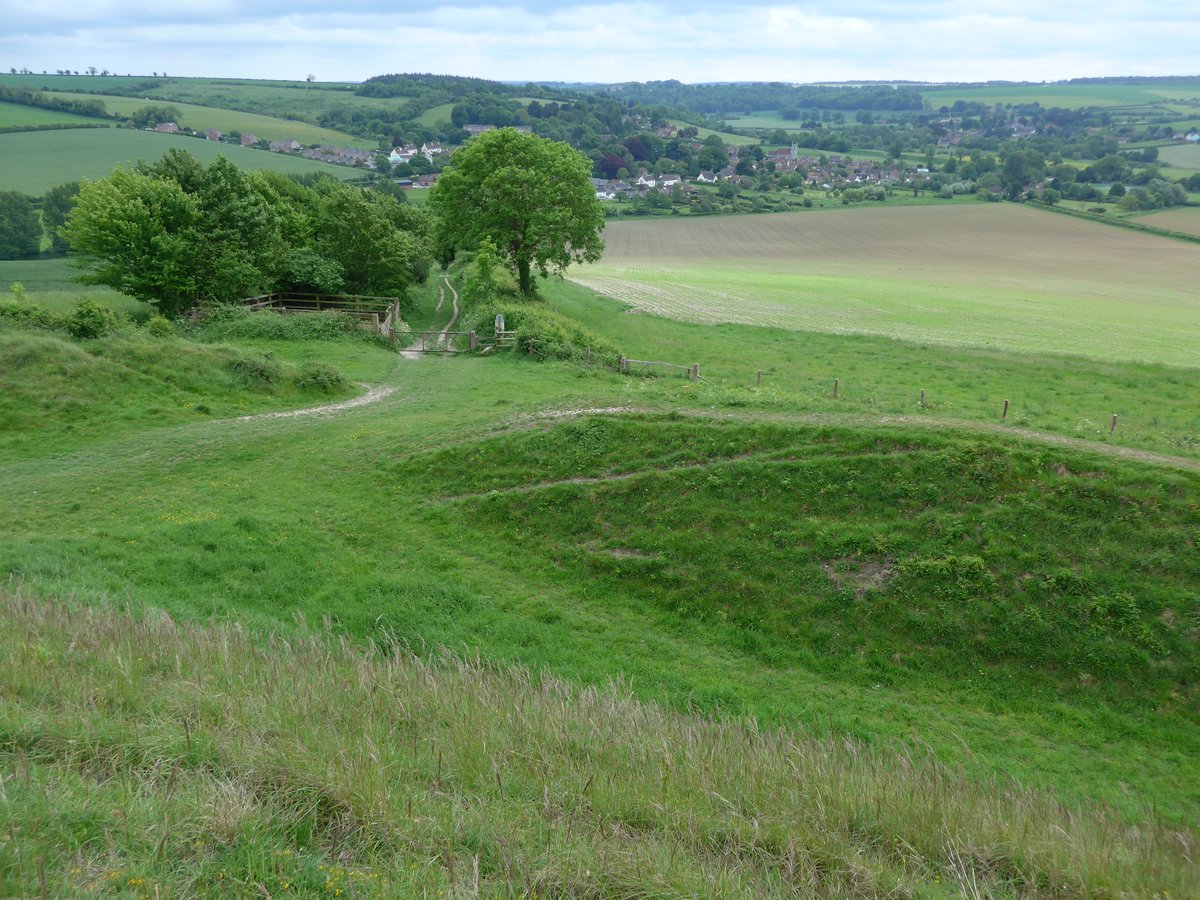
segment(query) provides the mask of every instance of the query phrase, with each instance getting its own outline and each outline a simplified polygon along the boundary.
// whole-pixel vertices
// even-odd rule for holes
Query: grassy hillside
[[[0,449],[9,453],[43,452],[149,425],[201,421],[211,417],[241,415],[265,409],[316,403],[328,397],[345,398],[357,391],[345,382],[330,389],[304,384],[302,370],[276,360],[270,350],[251,352],[226,346],[208,346],[181,339],[154,338],[135,331],[85,342],[74,341],[58,333],[13,328],[0,320]]]
[[[262,169],[287,173],[323,172],[342,179],[362,176],[361,171],[342,166],[335,166],[291,156],[185,137],[120,128],[0,134],[0,152],[6,163],[0,175],[0,190],[16,190],[36,196],[57,185],[73,180],[105,177],[114,167],[143,160],[156,161],[170,146],[184,149],[206,164],[222,153],[236,164],[247,169]]]
[[[1185,896],[1197,878],[1193,832],[1159,827],[1131,829],[1105,809],[1069,812],[1050,797],[1008,785],[979,785],[925,758],[872,751],[855,742],[814,739],[744,721],[718,722],[633,701],[624,685],[596,690],[444,655],[427,662],[391,646],[362,650],[326,637],[288,632],[259,639],[240,629],[181,626],[169,619],[52,604],[0,587],[0,668],[8,700],[0,710],[0,759],[9,773],[0,806],[11,828],[0,839],[0,890],[7,895],[270,896],[872,896],[901,893],[931,898],[998,895]]]
[[[323,128],[303,122],[235,110],[184,103],[170,103],[180,111],[177,123],[182,127],[200,131],[212,128],[225,132],[236,130],[253,134],[261,140],[279,140],[294,139],[305,145],[320,143],[375,149],[379,144],[331,129]],[[109,113],[128,117],[149,104],[145,99],[70,93],[57,93],[49,96],[77,100],[101,99]]]
[[[604,275],[679,304],[669,319],[568,284],[545,284],[545,299],[636,358],[702,364],[705,381],[644,377],[513,353],[413,359],[345,343],[194,333],[195,342],[140,333],[88,343],[12,329],[6,426],[0,449],[0,573],[22,585],[0,595],[0,681],[11,686],[0,727],[5,812],[17,826],[0,834],[0,893],[86,891],[98,881],[179,896],[228,878],[228,892],[383,894],[744,895],[1187,894],[1200,820],[1200,504],[1200,367],[1166,362],[1193,338],[1190,245],[1001,205],[716,218],[609,229]],[[230,353],[269,366],[323,360],[391,392],[338,414],[242,419],[237,413],[320,400],[226,383]],[[1149,358],[1139,364],[1087,337],[1086,303]],[[422,288],[412,322],[444,324],[433,283]],[[843,308],[881,333],[824,327]],[[710,324],[711,313],[745,315],[745,324]],[[996,341],[1001,317],[1023,329]],[[42,600],[72,597],[70,613]],[[442,646],[478,663],[447,661]]]

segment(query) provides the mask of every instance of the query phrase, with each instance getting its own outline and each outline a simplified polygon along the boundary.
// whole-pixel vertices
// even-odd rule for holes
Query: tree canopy
[[[488,239],[516,273],[521,292],[527,296],[533,294],[532,269],[544,276],[562,271],[572,262],[596,261],[604,249],[600,234],[604,224],[603,211],[590,180],[591,162],[569,146],[507,127],[482,133],[457,152],[431,192],[430,203],[439,217],[439,241],[444,255],[451,258],[456,250],[475,250]]]
[[[245,173],[221,156],[206,167],[185,152],[172,149],[156,164],[116,170],[104,179],[84,184],[61,232],[73,252],[91,265],[82,280],[106,285],[150,303],[166,314],[175,314],[202,302],[225,302],[275,290],[355,291],[403,297],[407,287],[426,278],[432,254],[430,217],[424,211],[404,206],[385,194],[353,187],[326,177],[307,187],[273,173]]]
[[[0,193],[0,259],[17,259],[36,256],[39,251],[42,234],[42,225],[29,198],[17,192],[6,191]]]

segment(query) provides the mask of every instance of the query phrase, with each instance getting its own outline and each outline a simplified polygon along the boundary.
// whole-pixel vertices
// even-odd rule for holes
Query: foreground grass
[[[425,661],[399,648],[367,647],[292,629],[260,638],[239,628],[181,626],[162,614],[137,615],[44,602],[11,587],[0,589],[0,667],[6,700],[0,708],[0,892],[10,896],[104,894],[140,896],[707,896],[1050,895],[1054,896],[1187,895],[1198,879],[1195,832],[1151,824],[1132,827],[1104,807],[1068,810],[1050,797],[1003,783],[979,784],[924,758],[875,752],[845,740],[817,740],[743,720],[717,722],[639,702],[621,685],[586,689],[445,654]]]

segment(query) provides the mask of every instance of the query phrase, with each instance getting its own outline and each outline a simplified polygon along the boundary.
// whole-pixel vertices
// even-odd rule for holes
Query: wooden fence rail
[[[634,366],[641,367],[645,372],[652,367],[660,367],[683,371],[690,380],[697,382],[701,380],[699,363],[689,366],[659,361],[636,360],[621,356],[619,367],[621,373],[629,373]]]

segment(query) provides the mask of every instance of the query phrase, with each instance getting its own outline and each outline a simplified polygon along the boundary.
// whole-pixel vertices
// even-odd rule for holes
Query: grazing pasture
[[[619,222],[606,229],[607,252],[600,263],[576,273],[574,279],[638,310],[694,322],[745,324],[830,333],[883,335],[923,343],[964,345],[1025,352],[1065,353],[1107,359],[1195,365],[1200,331],[1200,302],[1194,289],[1200,272],[1200,256],[1194,246],[1016,206],[955,204],[947,207],[861,208],[774,216],[709,218],[659,222]]]
[[[171,146],[186,150],[205,164],[223,154],[240,167],[253,170],[261,169],[290,173],[324,172],[338,178],[346,179],[362,176],[359,170],[312,161],[288,155],[211,142],[194,138],[127,129],[81,129],[58,131],[17,133],[0,135],[0,159],[5,160],[0,175],[0,190],[15,190],[36,196],[57,185],[73,180],[105,177],[115,166],[159,159]]]
[[[1159,161],[1175,169],[1200,170],[1200,144],[1185,143],[1187,144],[1174,144],[1159,148]]]

